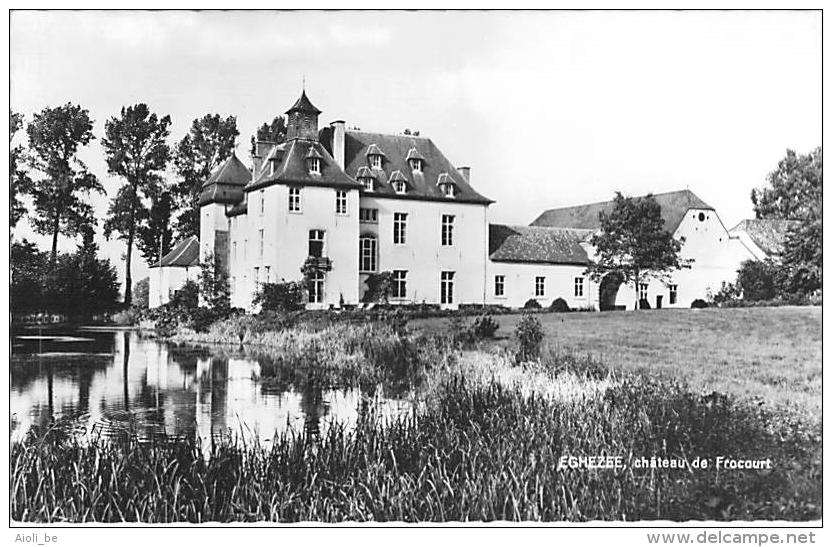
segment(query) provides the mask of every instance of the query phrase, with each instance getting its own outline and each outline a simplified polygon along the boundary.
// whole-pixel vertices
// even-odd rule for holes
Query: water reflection
[[[263,378],[262,371],[286,366],[263,357],[234,352],[172,346],[142,337],[131,331],[96,332],[84,343],[73,341],[62,346],[53,332],[47,351],[29,337],[20,344],[14,341],[10,371],[10,402],[12,414],[12,439],[18,439],[34,428],[42,430],[57,422],[69,431],[87,438],[96,436],[115,437],[130,435],[145,439],[198,434],[204,441],[226,436],[241,436],[268,444],[276,433],[289,430],[310,435],[323,435],[334,420],[353,428],[361,414],[373,410],[390,417],[408,413],[411,407],[407,401],[385,397],[378,386],[331,386],[312,376],[299,378],[284,370],[277,381]]]

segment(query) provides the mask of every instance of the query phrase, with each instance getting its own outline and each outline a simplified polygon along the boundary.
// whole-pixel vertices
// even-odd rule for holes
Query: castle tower
[[[297,139],[318,140],[318,117],[321,111],[314,106],[308,98],[304,90],[301,96],[286,113],[288,117],[287,132],[287,140]]]

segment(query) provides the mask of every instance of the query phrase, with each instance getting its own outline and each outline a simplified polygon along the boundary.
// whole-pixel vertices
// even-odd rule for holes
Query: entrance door
[[[663,295],[657,295],[656,298],[656,309],[661,309],[662,307],[662,303]]]

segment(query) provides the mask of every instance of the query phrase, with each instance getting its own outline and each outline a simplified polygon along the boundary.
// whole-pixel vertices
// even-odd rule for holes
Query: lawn
[[[763,308],[652,310],[622,312],[537,314],[546,332],[546,343],[552,347],[592,355],[614,369],[642,372],[687,382],[694,391],[719,391],[743,398],[760,397],[769,404],[791,406],[820,418],[822,371],[821,364],[822,336],[820,307],[773,307]],[[500,324],[498,345],[513,344],[512,333],[521,314],[494,317]],[[414,320],[409,325],[431,332],[446,330],[449,319]]]

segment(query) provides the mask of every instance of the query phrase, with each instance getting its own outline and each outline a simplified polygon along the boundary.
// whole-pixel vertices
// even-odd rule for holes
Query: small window
[[[322,230],[309,230],[309,252],[308,256],[319,258],[324,256],[324,242],[325,232]]]
[[[406,244],[407,236],[406,238],[407,224],[407,213],[394,212],[393,233],[393,244],[403,245]]]
[[[372,168],[378,170],[382,169],[382,156],[380,155],[371,155],[370,157],[369,155],[371,166]]]
[[[640,283],[639,286],[639,300],[646,300],[648,297],[648,289],[649,285],[646,283]]]
[[[366,191],[373,192],[374,190],[374,179],[371,177],[359,177],[358,182],[364,187]]]
[[[400,180],[397,180],[392,183],[395,192],[399,194],[403,194],[406,193],[406,186],[405,182]]]
[[[393,270],[393,283],[392,294],[393,298],[402,299],[406,298],[407,290],[407,271],[403,270]]]
[[[496,275],[494,279],[494,295],[500,297],[505,295],[505,275]]]
[[[700,222],[704,222],[706,218],[705,214],[702,212],[701,211],[698,215],[698,219]]]
[[[264,282],[269,283],[271,282],[270,275],[270,266],[265,266],[264,271]]]
[[[320,164],[320,158],[308,158],[309,173],[314,175],[318,175],[321,173]]]
[[[442,215],[441,232],[441,242],[442,246],[453,246],[454,215]]]
[[[265,191],[261,189],[259,193],[260,199],[260,215],[263,216],[265,211]]]
[[[535,297],[545,297],[545,277],[541,276],[537,276],[535,279]]]
[[[275,164],[274,160],[269,162],[270,166],[270,176],[273,176],[274,174],[274,168]]]
[[[574,297],[584,297],[584,277],[575,277],[574,282]]]
[[[412,172],[416,173],[422,171],[422,161],[419,159],[414,158],[409,160],[409,164]]]
[[[360,208],[359,213],[359,221],[362,223],[369,223],[378,224],[378,209],[372,208]]]
[[[264,230],[260,228],[259,233],[259,257],[263,258],[264,254]]]
[[[371,235],[366,235],[359,238],[359,260],[360,272],[365,273],[377,272],[377,240],[375,236]]]
[[[297,187],[289,187],[289,212],[301,212],[301,189]]]
[[[259,267],[254,267],[253,269],[254,273],[253,277],[255,284],[259,284],[260,283],[260,279],[259,275],[260,269]]]
[[[671,304],[675,304],[677,303],[678,293],[678,287],[676,284],[672,284],[668,286],[669,290],[669,303]]]
[[[324,295],[324,276],[323,272],[317,271],[311,274],[309,282],[308,289],[309,294],[308,299],[308,303],[322,303]]]
[[[444,183],[440,185],[441,192],[447,197],[451,197],[451,198],[455,197],[455,186],[450,183]]]
[[[453,296],[454,288],[454,278],[455,272],[451,271],[443,271],[441,274],[441,284],[440,291],[441,289],[440,300],[441,304],[449,304],[453,303],[454,295]]]
[[[347,191],[336,191],[336,214],[347,215]]]

